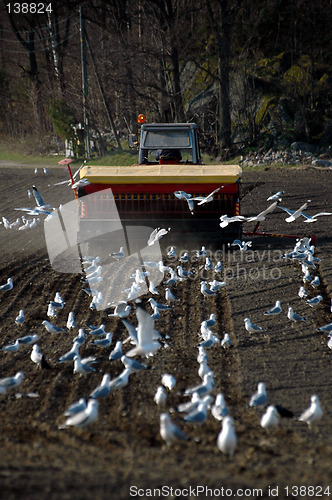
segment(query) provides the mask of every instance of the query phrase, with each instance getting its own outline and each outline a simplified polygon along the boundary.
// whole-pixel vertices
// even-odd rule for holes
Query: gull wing
[[[42,195],[41,195],[35,186],[34,185],[32,189],[33,191],[33,195],[35,199],[36,203],[38,207],[42,207],[46,205],[44,200],[43,199]]]
[[[279,208],[286,212],[287,213],[289,214],[287,215],[293,215],[295,212],[295,210],[292,210],[287,208],[280,205],[277,207]]]
[[[137,337],[138,341],[136,347],[127,352],[125,356],[132,357],[138,355],[142,355],[149,356],[154,354],[161,346],[159,342],[155,340],[156,331],[154,329],[154,322],[149,313],[145,309],[138,305],[136,312],[137,320],[138,318]]]
[[[129,334],[130,338],[135,345],[137,345],[138,341],[137,329],[128,321],[126,319],[122,319],[122,322],[125,326]]]
[[[322,216],[328,216],[332,215],[332,213],[330,212],[320,212],[312,216],[307,215],[306,213],[301,211],[301,215],[306,219],[304,222],[315,222],[317,217]]]
[[[259,213],[257,217],[262,216],[264,216],[273,211],[276,207],[278,203],[276,200],[274,203],[273,203],[266,209],[260,213]]]
[[[153,343],[154,339],[154,322],[150,314],[146,310],[139,306],[136,311],[136,315],[138,320],[137,335],[138,344],[143,345]]]
[[[197,197],[193,198],[194,200],[199,201],[198,205],[201,205],[210,201],[212,201],[212,198],[214,194],[220,190],[223,186],[221,186],[219,187],[207,195],[208,196],[202,197]]]

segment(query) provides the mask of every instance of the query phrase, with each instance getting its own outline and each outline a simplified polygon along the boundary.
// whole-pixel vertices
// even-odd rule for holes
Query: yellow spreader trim
[[[164,164],[162,165],[143,165],[121,166],[86,166],[81,169],[80,174],[81,179],[86,178],[90,183],[107,184],[181,184],[185,183],[202,184],[233,184],[241,178],[242,172],[242,168],[237,165],[204,165]]]

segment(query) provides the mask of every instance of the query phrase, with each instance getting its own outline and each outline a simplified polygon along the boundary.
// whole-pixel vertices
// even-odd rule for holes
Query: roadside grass
[[[12,162],[31,165],[47,165],[51,166],[56,165],[61,160],[65,158],[65,154],[48,155],[38,154],[34,152],[24,152],[29,148],[25,148],[25,145],[21,143],[13,143],[13,141],[8,142],[0,139],[0,161],[9,163]],[[92,156],[87,162],[89,165],[116,166],[129,166],[138,162],[138,149],[124,149],[123,150],[113,149],[107,152],[107,154],[101,157]],[[205,164],[221,164],[220,160],[211,157],[203,152],[202,159]],[[72,165],[78,165],[82,164],[83,160],[81,157],[77,159],[73,159]],[[232,164],[236,163],[236,159],[221,163],[225,164]]]
[[[123,149],[122,151],[118,149],[115,149],[108,152],[105,156],[101,157],[93,157],[86,162],[90,165],[94,165],[111,166],[113,165],[118,166],[129,166],[138,162],[138,150],[133,150]],[[77,164],[83,161],[81,160],[77,160]]]
[[[42,154],[38,154],[38,148],[35,147],[35,141],[30,142],[25,140],[17,141],[0,138],[0,161],[4,162],[40,166],[56,166],[60,160],[64,159],[66,155],[58,154],[48,155]],[[92,156],[87,162],[89,165],[114,166],[129,166],[138,162],[138,149],[129,149],[126,142],[121,150],[114,148],[108,151],[107,154],[101,157]],[[204,164],[223,165],[232,165],[240,164],[241,156],[237,156],[229,160],[220,160],[203,152],[202,159]],[[284,167],[285,168],[293,168],[298,165],[288,164],[272,163],[274,164],[264,165],[243,166],[243,171],[263,171],[267,169]],[[80,158],[78,159],[73,159],[72,165],[81,165],[84,159]]]
[[[65,154],[55,154],[51,155],[39,154],[35,152],[26,152],[29,148],[25,148],[23,144],[4,141],[0,139],[0,161],[2,162],[15,163],[40,166],[41,165],[53,166],[57,165],[59,161],[65,158]],[[91,156],[93,157],[87,162],[92,165],[130,165],[137,162],[138,151],[124,150],[123,151],[114,149],[102,157]],[[82,157],[77,159],[73,159],[73,164],[80,165],[83,161]]]
[[[60,156],[48,155],[24,154],[18,152],[10,151],[2,147],[2,144],[0,144],[0,161],[3,162],[24,164],[31,165],[48,165],[53,166],[51,165],[56,165],[59,160],[64,158]]]

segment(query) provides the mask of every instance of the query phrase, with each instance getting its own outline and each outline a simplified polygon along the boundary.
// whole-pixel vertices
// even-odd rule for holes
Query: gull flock
[[[98,424],[100,399],[109,398],[114,391],[125,391],[133,376],[149,378],[150,368],[158,364],[158,358],[173,340],[171,334],[158,333],[158,320],[177,304],[176,289],[178,284],[192,278],[190,270],[185,267],[189,262],[188,253],[177,257],[174,247],[170,248],[168,256],[172,258],[172,264],[165,265],[163,261],[146,263],[162,272],[165,279],[158,289],[149,282],[149,294],[159,296],[158,300],[151,296],[145,305],[137,296],[138,283],[148,280],[148,274],[138,269],[133,276],[132,286],[128,292],[128,300],[115,304],[113,313],[108,315],[123,323],[127,337],[114,342],[112,332],[107,331],[107,325],[85,325],[77,324],[74,311],[69,311],[66,325],[59,326],[55,324],[58,312],[67,307],[59,291],[48,303],[45,312],[49,318],[42,321],[40,326],[53,336],[73,335],[71,350],[61,354],[57,360],[45,359],[39,334],[19,336],[0,349],[4,356],[14,356],[17,351],[24,350],[28,359],[42,370],[52,370],[56,366],[71,365],[73,377],[90,377],[97,372],[101,382],[91,391],[84,391],[78,400],[72,402],[60,417],[59,429],[84,428]],[[197,430],[211,416],[221,425],[220,432],[216,436],[216,446],[224,455],[233,456],[237,447],[236,423],[226,402],[228,395],[216,390],[215,374],[209,365],[209,353],[218,348],[221,356],[227,354],[228,350],[233,348],[232,340],[228,332],[221,338],[218,333],[215,314],[211,313],[201,324],[197,337],[197,381],[189,384],[181,395],[183,400],[175,409],[168,404],[169,394],[177,389],[177,381],[173,374],[165,373],[160,377],[160,384],[155,387],[153,400],[160,413],[160,436],[168,447],[175,443],[190,441],[189,433],[183,430],[183,426]],[[261,410],[260,426],[269,433],[278,427],[282,418],[289,418],[305,423],[311,428],[322,418],[323,414],[318,395],[312,394],[310,406],[297,417],[291,411],[269,401],[268,392],[264,382],[258,381],[257,392],[252,395],[247,406]],[[321,294],[307,300],[308,288],[314,290],[319,286],[319,276],[314,274],[319,260],[315,255],[315,248],[310,239],[304,237],[297,241],[293,250],[285,254],[284,258],[300,265],[303,275],[303,284],[299,290],[299,297],[307,303],[309,309],[318,305],[322,299]],[[228,284],[221,280],[223,262],[212,264],[205,247],[195,253],[200,267],[213,275],[213,280],[202,279],[197,286],[197,294],[201,294],[206,305],[213,307],[213,300]],[[274,203],[256,216],[220,217],[220,226],[225,227],[235,221],[246,222],[262,221],[278,207],[289,215],[285,222],[290,223],[302,217],[306,223],[316,222],[318,217],[332,215],[328,212],[320,212],[312,216],[305,214],[309,201],[296,210],[287,209],[279,205],[283,191],[269,197]],[[98,256],[83,256],[85,283],[98,283],[102,266]],[[0,379],[0,393],[3,398],[11,391],[17,391],[26,378],[22,371]],[[38,218],[42,215],[49,215],[52,209],[44,200],[34,185],[31,191],[36,201],[36,207],[16,209]],[[190,211],[194,210],[193,201],[203,204],[212,200],[215,191],[206,197],[197,199],[181,191],[175,193],[176,197],[187,201]],[[109,363],[118,363],[119,372],[113,379],[108,372],[101,373],[98,366],[105,353]],[[244,320],[244,327],[250,336],[263,334],[263,328],[251,322],[247,316]],[[281,301],[277,300],[265,314],[272,320],[283,311]],[[6,283],[0,284],[1,301],[16,286],[10,276]],[[147,242],[150,247],[171,229],[156,228]],[[291,323],[304,323],[307,319],[297,314],[292,307],[288,307],[287,316]],[[332,322],[318,329],[328,335],[327,347],[332,350]],[[18,222],[11,223],[3,217],[3,228],[8,229],[19,229],[29,224],[22,218],[23,226]],[[13,321],[19,330],[24,325],[26,315],[22,308]],[[81,354],[82,347],[92,347],[98,350],[98,354],[85,357]],[[252,243],[235,240],[232,245],[245,252]],[[109,255],[118,260],[127,258],[122,246],[118,252]],[[136,316],[135,325],[126,319],[133,310]],[[29,397],[38,397],[38,394],[28,393]],[[93,291],[86,289],[87,293],[97,296]]]

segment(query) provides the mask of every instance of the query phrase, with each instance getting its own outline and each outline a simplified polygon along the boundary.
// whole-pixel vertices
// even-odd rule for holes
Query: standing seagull
[[[298,296],[301,298],[306,298],[308,294],[303,286],[301,286],[298,292]]]
[[[248,317],[244,319],[245,325],[246,330],[250,333],[257,333],[263,331],[262,327],[256,325],[252,323],[251,322],[249,318]]]
[[[303,317],[299,315],[294,312],[292,307],[290,307],[289,306],[287,315],[288,319],[296,323],[296,322],[301,321],[306,321],[306,318]]]
[[[11,277],[9,279],[8,277],[6,284],[1,285],[0,287],[0,291],[7,291],[12,289],[13,287],[13,281]]]
[[[79,355],[79,347],[81,346],[80,342],[76,341],[74,341],[72,348],[67,352],[59,358],[59,363],[64,363],[71,362],[73,361],[75,357]]]
[[[18,339],[12,344],[8,344],[1,348],[2,351],[9,353],[17,352],[20,347],[20,342]]]
[[[49,333],[56,333],[65,332],[66,330],[53,324],[46,320],[45,319],[42,323],[42,325],[44,325],[46,329]]]
[[[162,413],[160,416],[160,434],[162,438],[168,446],[179,441],[188,440],[188,436],[181,431],[171,420],[169,413]]]
[[[311,404],[309,408],[304,411],[301,415],[298,420],[307,423],[310,428],[314,423],[316,423],[322,418],[323,414],[323,412],[321,408],[319,399],[317,395],[312,395],[311,398]]]
[[[266,411],[262,416],[260,420],[260,424],[263,428],[269,432],[271,430],[276,427],[279,423],[279,414],[276,407],[272,405],[271,405],[267,407]]]
[[[306,301],[311,307],[313,307],[319,304],[323,299],[324,298],[320,295],[319,295],[315,297],[313,297],[313,298]]]
[[[81,375],[88,375],[89,373],[96,372],[96,369],[92,367],[86,362],[84,362],[78,354],[74,358],[74,366],[73,373],[78,373]]]
[[[215,399],[214,405],[212,406],[211,411],[212,414],[214,418],[220,421],[229,414],[228,408],[227,408],[224,397],[222,393],[218,393]]]
[[[274,307],[273,307],[264,313],[264,315],[278,315],[282,311],[281,304],[279,300],[277,300]]]
[[[232,342],[228,333],[226,333],[225,332],[224,337],[221,342],[221,346],[226,349],[232,347]]]
[[[74,314],[71,310],[68,315],[67,323],[66,325],[69,330],[76,328],[77,326],[74,316]]]
[[[39,347],[38,344],[34,344],[33,347],[30,358],[31,358],[32,361],[37,364],[37,366],[43,369],[48,369],[51,367],[50,366],[46,360],[44,354],[43,354],[39,351]]]
[[[15,322],[18,326],[22,326],[25,320],[24,310],[22,308],[19,312],[18,316],[16,317]]]
[[[174,376],[170,374],[163,374],[162,378],[162,382],[163,386],[167,388],[171,391],[174,387],[176,383],[176,380]]]
[[[19,372],[14,376],[7,377],[0,379],[0,387],[4,387],[8,390],[16,388],[21,384],[24,378],[24,376],[23,372]]]
[[[237,445],[237,437],[233,425],[233,418],[228,415],[224,417],[222,424],[222,428],[217,438],[217,446],[220,451],[225,454],[231,456],[233,455]]]
[[[123,356],[122,347],[122,341],[120,340],[118,340],[114,348],[111,352],[109,356],[109,359],[112,360],[119,360]]]
[[[166,287],[165,290],[165,298],[168,303],[175,302],[173,301],[178,301],[178,299],[172,293],[168,287]]]
[[[21,344],[30,345],[36,342],[39,338],[40,337],[36,334],[32,335],[28,335],[21,337],[17,339],[20,343]]]
[[[98,419],[98,401],[95,399],[89,399],[88,403],[86,407],[83,411],[74,414],[69,417],[66,421],[64,425],[59,426],[60,430],[61,429],[72,426],[80,428],[84,428],[93,423]]]
[[[95,399],[108,396],[110,393],[110,375],[108,374],[104,374],[100,385],[96,387],[92,393],[91,392],[90,398]]]
[[[207,281],[202,281],[200,282],[201,286],[200,290],[202,294],[205,297],[209,297],[217,295],[215,294],[217,293],[212,291],[207,287],[206,282]]]
[[[133,373],[133,368],[129,367],[123,370],[120,374],[109,382],[109,384],[110,390],[114,390],[121,389],[128,385],[129,380],[129,376]]]
[[[98,347],[103,348],[109,347],[112,343],[113,334],[110,332],[109,331],[106,335],[106,337],[101,339],[95,339],[92,343]]]
[[[310,282],[311,286],[315,287],[314,288],[319,286],[320,285],[320,281],[319,276],[315,276]]]
[[[118,252],[114,252],[110,254],[109,255],[114,258],[118,260],[119,260],[125,257],[125,254],[124,247],[121,246]]]
[[[154,402],[159,406],[165,406],[166,404],[167,398],[167,394],[164,387],[162,386],[158,386],[157,390],[154,396]]]
[[[268,398],[267,399],[266,387],[264,383],[260,382],[257,387],[257,391],[251,396],[249,404],[250,407],[264,407],[266,403]]]

